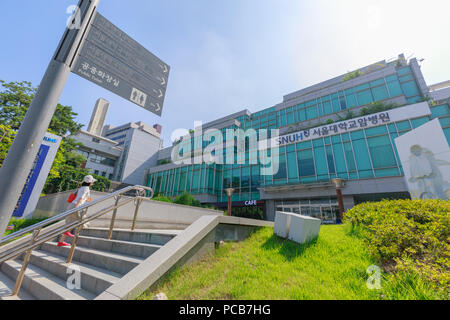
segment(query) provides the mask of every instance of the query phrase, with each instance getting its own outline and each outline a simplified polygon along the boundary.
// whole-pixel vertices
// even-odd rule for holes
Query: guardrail
[[[71,263],[74,255],[79,235],[83,228],[83,225],[100,217],[112,211],[113,212],[109,229],[108,237],[109,241],[112,237],[118,208],[132,202],[135,204],[135,210],[131,230],[135,230],[139,209],[143,200],[152,198],[154,193],[152,188],[141,186],[130,186],[78,207],[67,211],[53,217],[9,235],[0,240],[0,265],[7,260],[13,259],[25,253],[21,269],[18,275],[12,295],[15,296],[19,293],[30,258],[33,251],[42,244],[55,238],[67,232],[75,229],[74,238],[68,258],[66,263]],[[115,199],[115,204],[102,209],[87,217],[88,209],[110,199]],[[78,221],[51,228],[47,228],[52,225],[66,219],[67,217],[78,214]],[[19,241],[22,237],[31,233],[30,241]],[[135,191],[135,197],[130,197],[125,194]],[[8,248],[2,251],[2,246],[8,244]],[[148,191],[151,196],[146,196]]]

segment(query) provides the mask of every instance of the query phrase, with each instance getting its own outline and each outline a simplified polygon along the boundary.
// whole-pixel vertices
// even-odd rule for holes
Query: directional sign
[[[77,59],[73,65],[72,72],[79,75],[128,100],[156,114],[161,116],[170,71],[170,67],[118,28],[97,12],[90,27],[90,29],[80,50]]]

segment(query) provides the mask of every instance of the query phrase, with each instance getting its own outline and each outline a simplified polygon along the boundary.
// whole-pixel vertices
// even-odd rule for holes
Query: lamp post
[[[226,191],[228,198],[228,216],[232,216],[232,196],[234,192],[234,189],[232,188],[227,188]]]
[[[336,189],[337,199],[338,199],[339,211],[339,219],[338,223],[342,223],[343,221],[343,215],[345,210],[344,205],[342,190],[342,189],[345,185],[345,180],[340,178],[335,178],[337,179],[332,179],[331,181],[334,185]]]

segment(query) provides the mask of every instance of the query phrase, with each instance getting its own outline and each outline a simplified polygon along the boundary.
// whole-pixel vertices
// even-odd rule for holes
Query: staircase
[[[56,239],[43,243],[31,253],[30,261],[26,270],[21,288],[17,296],[11,296],[17,278],[21,269],[25,253],[16,259],[7,261],[0,265],[0,300],[92,300],[103,292],[167,243],[181,232],[180,230],[139,230],[135,231],[115,229],[110,240],[108,240],[109,229],[97,228],[88,228],[82,230],[78,239],[71,264],[66,263],[72,247],[57,247]],[[78,275],[80,288],[76,288],[77,282],[74,278]],[[67,243],[72,241],[66,238]]]

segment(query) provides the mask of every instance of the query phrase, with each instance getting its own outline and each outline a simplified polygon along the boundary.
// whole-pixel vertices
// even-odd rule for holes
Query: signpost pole
[[[98,4],[99,0],[81,0],[78,6],[79,10],[76,14],[81,14],[83,19],[80,28],[67,28],[55,54],[51,61],[41,82],[38,90],[29,108],[0,171],[0,238],[2,238],[18,201],[45,135],[68,77],[71,71],[71,66],[87,29]]]

